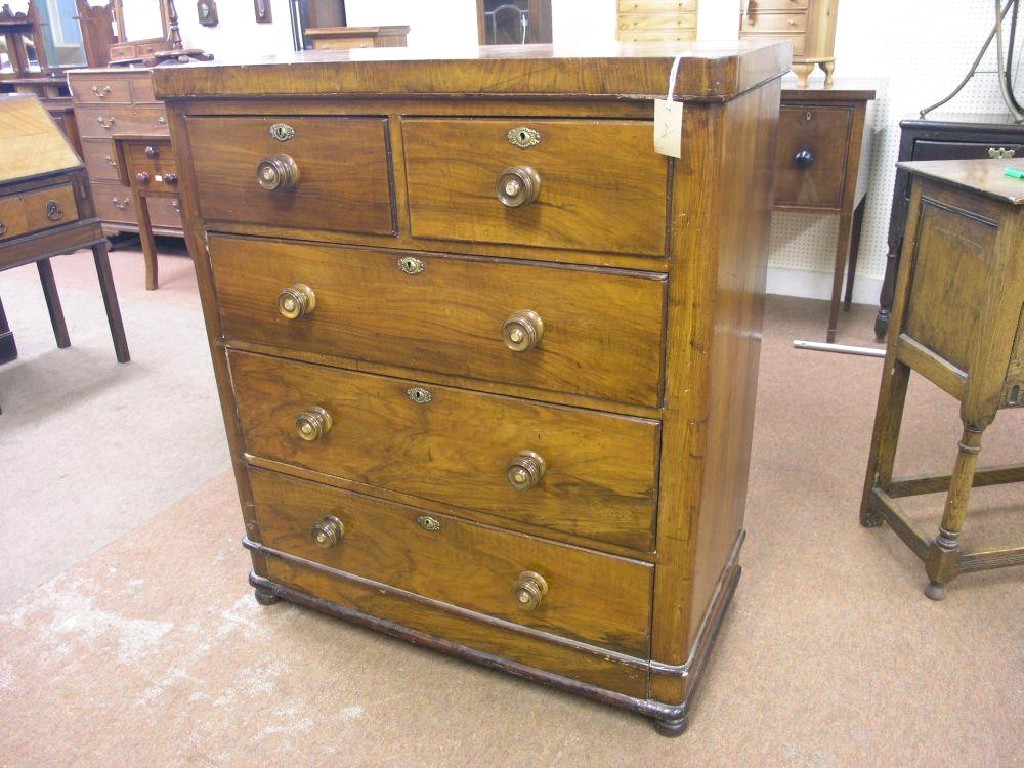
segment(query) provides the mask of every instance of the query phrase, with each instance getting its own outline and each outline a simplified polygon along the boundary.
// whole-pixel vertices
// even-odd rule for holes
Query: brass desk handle
[[[509,483],[517,490],[527,490],[536,486],[540,483],[546,473],[546,461],[537,453],[530,451],[520,451],[514,458],[509,461],[506,467],[506,476]]]
[[[316,301],[315,292],[307,285],[299,283],[284,289],[279,296],[279,312],[288,319],[295,319],[310,313],[314,310]]]
[[[109,166],[116,168],[117,167],[117,163],[116,162],[111,155],[106,155],[105,160]]]
[[[522,571],[519,576],[513,588],[513,594],[518,606],[525,610],[535,610],[540,605],[548,591],[548,585],[542,575],[534,571]]]
[[[527,351],[537,346],[542,340],[544,333],[544,323],[542,317],[534,310],[524,309],[516,312],[505,319],[502,328],[503,340],[507,348],[515,352]]]
[[[109,130],[115,125],[116,121],[115,117],[105,118],[101,116],[97,118],[98,124],[105,129]]]
[[[333,426],[333,420],[330,413],[325,409],[319,406],[311,406],[308,410],[300,413],[296,418],[296,426],[301,438],[308,441],[313,441],[327,434]]]
[[[326,549],[332,548],[340,542],[344,537],[346,532],[344,523],[339,519],[332,515],[327,515],[312,525],[310,532],[312,542],[321,548]]]
[[[111,202],[115,207],[121,210],[125,210],[130,204],[130,200],[126,197],[123,201],[117,197],[112,197]]]
[[[148,184],[150,181],[150,173],[144,171],[136,173],[136,181],[142,184]]]
[[[1007,159],[1015,157],[1015,150],[1002,147],[996,148],[991,146],[987,151],[989,159]]]
[[[262,188],[271,191],[284,191],[294,188],[299,180],[299,168],[292,157],[283,154],[261,159],[257,168],[257,181]]]
[[[180,214],[181,210],[181,205],[179,200],[172,200],[171,206],[174,210]]]
[[[538,199],[541,187],[541,178],[535,170],[526,166],[512,168],[506,168],[497,177],[496,189],[498,198],[503,205],[510,208],[522,207]]]
[[[59,203],[53,199],[46,202],[45,211],[45,215],[47,219],[54,222],[59,221],[64,218],[64,213]]]
[[[797,152],[793,159],[794,164],[801,168],[808,168],[814,163],[815,159],[811,151],[805,149]]]
[[[147,158],[156,158],[160,156],[160,152],[158,147],[147,145],[144,149],[144,153]]]
[[[112,89],[110,85],[105,85],[99,86],[93,85],[90,90],[99,98],[105,98],[110,94]]]
[[[157,123],[161,125],[166,125],[167,123],[167,118],[164,116],[159,116],[157,119]]]

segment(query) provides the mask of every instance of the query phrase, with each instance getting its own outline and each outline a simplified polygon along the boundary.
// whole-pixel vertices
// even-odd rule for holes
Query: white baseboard
[[[825,300],[830,299],[833,275],[829,273],[770,266],[767,273],[767,292],[773,294]],[[859,304],[878,305],[882,284],[881,279],[858,276],[854,281],[853,302]]]

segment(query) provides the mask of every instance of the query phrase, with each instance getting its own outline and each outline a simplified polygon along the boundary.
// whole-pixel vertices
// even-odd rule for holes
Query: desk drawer
[[[1019,158],[1024,157],[1024,145],[1012,143],[916,140],[913,145],[912,160],[986,159],[990,157],[989,149],[1004,150],[1013,154],[1008,156]]]
[[[91,190],[98,217],[104,222],[121,223],[137,226],[137,216],[132,200],[132,196],[130,188],[115,181],[92,181]]]
[[[75,192],[72,185],[68,184],[31,192],[27,194],[0,199],[0,240],[9,240],[21,235],[77,221],[79,217]]]
[[[469,120],[410,119],[402,121],[413,235],[425,238],[654,255],[664,255],[666,247],[667,158],[651,150],[651,123],[626,121]],[[506,169],[531,168],[539,179],[539,193],[534,201],[513,208],[507,207],[498,199],[497,180]],[[522,149],[511,142],[533,130],[540,136],[537,144]],[[516,182],[524,190],[526,182]]]
[[[395,232],[387,138],[387,121],[379,118],[281,117],[189,118],[189,135],[199,194],[200,213],[204,218],[275,226],[388,234]],[[265,169],[264,184],[277,184],[276,189],[265,189],[257,179],[258,166]],[[276,158],[274,167],[261,166],[262,160]],[[284,140],[273,137],[277,132]]]
[[[617,29],[620,34],[627,33],[660,31],[667,32],[694,32],[696,28],[696,12],[688,13],[668,12],[670,13],[657,13],[631,14],[627,16],[620,16],[617,23]]]
[[[101,75],[91,76],[85,76],[71,75],[70,80],[76,103],[89,104],[128,104],[132,102],[131,88],[128,79],[117,73],[113,78]]]
[[[82,144],[83,158],[90,180],[94,182],[100,180],[119,181],[117,165],[111,140],[107,138],[83,139]]]
[[[666,302],[666,275],[595,269],[559,268],[526,262],[514,263],[451,256],[416,254],[211,236],[209,245],[224,336],[230,340],[246,340],[447,374],[502,382],[657,407],[661,389],[663,351],[662,326]],[[543,332],[535,346],[516,352],[506,346],[505,322],[525,309],[537,314],[519,319]],[[288,320],[278,305],[283,290],[302,284],[313,291],[313,310]]]
[[[791,105],[780,108],[776,165],[775,206],[814,207],[838,210],[841,206],[847,162],[850,146],[853,112],[852,108]]]
[[[116,133],[146,133],[170,135],[163,106],[143,107],[112,107],[102,109],[79,109],[77,113],[79,130],[82,138],[109,138]]]
[[[183,225],[180,210],[180,199],[175,196],[159,196],[154,195],[145,197],[153,228],[158,228],[182,230]]]
[[[388,502],[273,473],[251,470],[250,476],[263,545],[422,596],[526,626],[640,657],[647,658],[653,565],[551,543]],[[536,608],[518,600],[514,588],[523,572],[539,573],[547,589]],[[319,532],[328,546],[317,545],[311,528],[326,517],[334,517],[341,525],[328,520]]]
[[[656,474],[660,440],[660,422],[544,405],[535,402],[334,369],[232,350],[228,357],[247,453],[441,503],[480,510],[505,518],[587,538],[649,551],[653,544]],[[334,425],[317,439],[303,439],[296,421],[315,406],[327,410]],[[527,488],[513,488],[509,473]]]
[[[29,231],[21,199],[17,197],[0,198],[0,240],[8,240],[24,234]]]

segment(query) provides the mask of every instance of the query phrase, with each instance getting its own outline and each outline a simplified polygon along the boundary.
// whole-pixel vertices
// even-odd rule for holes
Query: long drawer
[[[496,243],[662,256],[666,252],[667,158],[650,151],[652,123],[639,121],[537,120],[520,122],[492,119],[469,120],[407,119],[402,124],[413,235],[430,239]],[[534,189],[537,198],[510,208],[498,198],[503,189],[505,195]],[[509,197],[513,204],[532,195]]]
[[[8,240],[24,234],[77,221],[79,217],[76,197],[72,185],[66,184],[24,194],[0,199],[0,240]]]
[[[108,138],[119,133],[139,133],[169,135],[164,108],[158,105],[148,106],[111,106],[80,108],[76,112],[81,138]]]
[[[553,267],[539,264],[383,251],[211,236],[209,243],[223,333],[228,340],[246,340],[473,378],[505,382],[656,407],[660,396],[663,354],[662,322],[666,303],[666,279],[664,274]],[[310,309],[291,319],[283,316],[279,305],[289,290],[312,293]],[[513,334],[528,334],[532,326],[541,333],[536,344],[516,352]]]
[[[519,624],[643,658],[648,656],[652,565],[539,540],[416,509],[269,472],[254,470],[250,474],[262,544],[271,548],[426,597]],[[541,588],[538,605],[516,588],[521,579],[530,579]]]
[[[523,400],[360,373],[230,350],[228,358],[247,453],[436,502],[473,509],[561,532],[647,551],[653,546],[657,462],[660,448],[660,422],[547,405]]]
[[[802,11],[789,12],[757,13],[741,16],[740,33],[765,33],[798,34],[807,30],[807,11]]]
[[[190,145],[198,184],[200,213],[207,219],[277,226],[386,234],[395,233],[390,165],[388,158],[386,120],[382,118],[357,118],[281,116],[277,117],[191,118],[189,127]]]

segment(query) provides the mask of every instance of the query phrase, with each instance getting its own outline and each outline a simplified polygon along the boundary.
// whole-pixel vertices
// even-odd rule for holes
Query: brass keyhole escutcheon
[[[534,129],[523,126],[510,130],[507,134],[507,139],[512,145],[522,149],[526,149],[538,145],[541,140],[541,134]]]
[[[416,518],[416,523],[425,530],[433,532],[441,529],[441,524],[439,520],[429,515],[421,515]]]
[[[316,304],[315,292],[307,284],[298,283],[287,288],[283,289],[279,296],[279,312],[288,319],[295,319],[311,313],[314,309]]]
[[[529,451],[521,451],[506,465],[506,476],[509,483],[517,490],[527,490],[536,486],[540,483],[546,473],[547,466],[544,458],[535,452]]]
[[[318,546],[324,549],[329,549],[339,543],[345,537],[345,525],[341,520],[332,515],[327,515],[320,520],[314,523],[310,531],[311,540]]]
[[[333,428],[333,419],[327,410],[319,406],[312,406],[307,410],[300,413],[296,418],[296,425],[300,437],[307,441],[314,441],[326,435]]]
[[[544,323],[540,314],[533,310],[525,309],[516,312],[505,319],[502,328],[503,340],[507,348],[515,352],[523,352],[534,348],[540,343],[544,335]]]
[[[264,190],[281,192],[289,190],[295,187],[299,180],[299,168],[291,156],[283,154],[261,159],[257,167],[257,182]]]
[[[58,202],[54,200],[51,200],[46,202],[45,215],[48,220],[56,222],[61,220],[65,216]]]
[[[542,575],[534,571],[522,571],[519,576],[513,588],[513,596],[518,606],[525,610],[534,610],[539,607],[548,591],[548,585]]]
[[[406,391],[407,396],[416,403],[423,404],[430,402],[433,398],[433,394],[427,389],[420,387],[413,387]]]
[[[409,256],[407,257],[402,257],[396,262],[399,269],[406,274],[413,275],[423,272],[425,268],[424,262],[417,258]]]
[[[526,166],[511,168],[506,168],[498,176],[496,185],[498,198],[503,205],[510,208],[519,208],[533,202],[538,198],[541,188],[541,178],[535,170]]]

